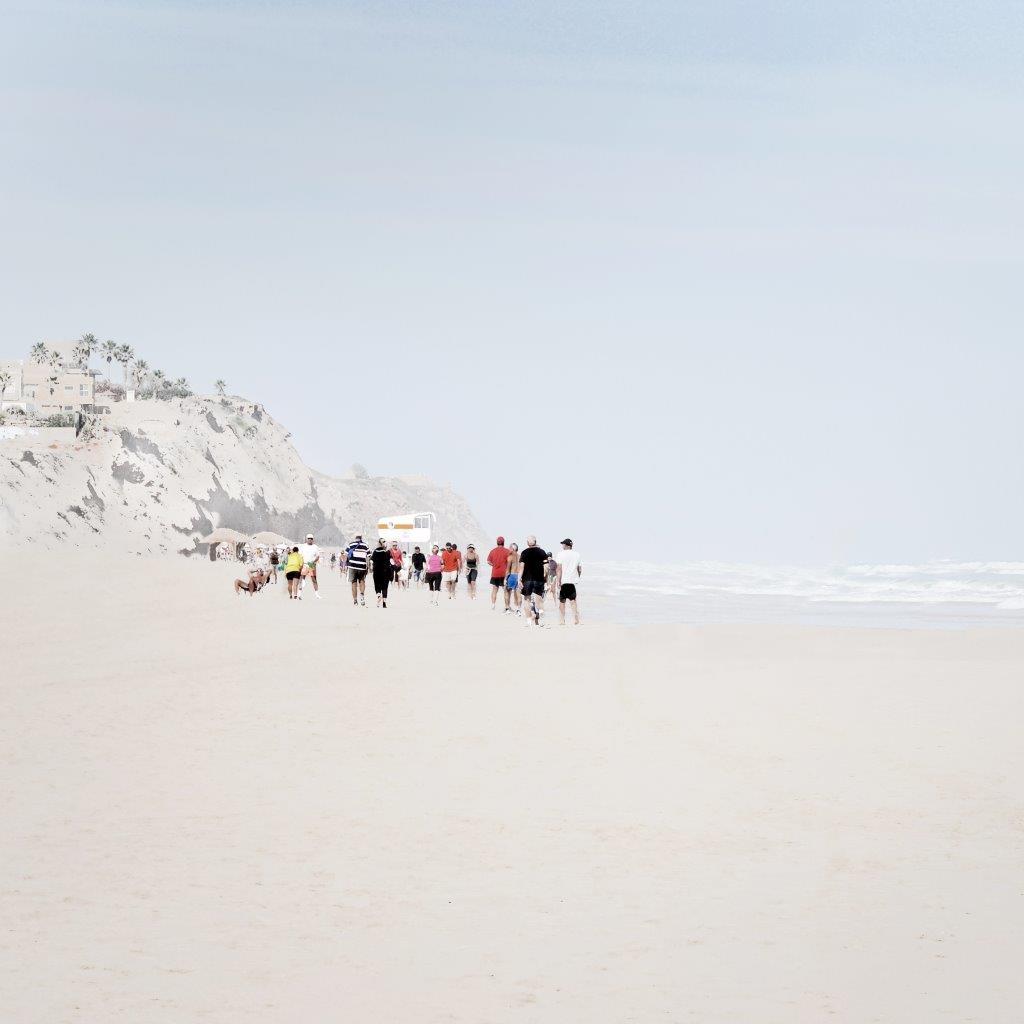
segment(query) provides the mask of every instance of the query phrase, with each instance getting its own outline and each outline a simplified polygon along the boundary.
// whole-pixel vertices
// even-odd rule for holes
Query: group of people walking
[[[575,624],[580,624],[577,590],[582,574],[582,562],[569,537],[561,541],[561,551],[556,555],[538,546],[536,536],[530,535],[522,551],[515,542],[506,547],[504,537],[498,536],[495,547],[487,555],[487,563],[491,568],[491,608],[496,611],[499,593],[503,596],[504,614],[523,615],[525,608],[527,622],[539,625],[545,612],[544,603],[546,591],[557,600],[561,624],[565,623],[567,604],[571,610]]]
[[[470,600],[476,599],[478,577],[485,564],[489,570],[491,609],[496,611],[501,594],[504,615],[525,616],[528,625],[542,625],[546,593],[557,601],[561,623],[565,624],[567,608],[571,611],[574,624],[581,624],[577,593],[583,566],[570,538],[563,539],[557,555],[543,549],[532,534],[521,551],[517,543],[506,544],[502,535],[483,561],[472,543],[462,553],[455,542],[432,546],[428,554],[417,546],[409,553],[381,538],[372,549],[358,533],[340,555],[331,553],[331,568],[338,567],[350,586],[353,605],[366,606],[366,578],[372,579],[377,606],[386,609],[390,588],[427,588],[432,606],[439,604],[442,590],[454,601],[463,575]],[[269,582],[276,583],[279,568],[284,572],[289,600],[302,600],[306,582],[311,584],[314,597],[320,599],[317,571],[322,555],[311,533],[303,543],[282,551],[272,548],[267,558],[250,567],[248,581],[235,579],[234,592],[255,593]]]

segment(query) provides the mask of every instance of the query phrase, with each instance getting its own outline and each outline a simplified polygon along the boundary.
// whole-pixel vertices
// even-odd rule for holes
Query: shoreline
[[[1024,993],[1014,968],[1024,945],[1024,918],[1015,903],[1023,857],[1024,754],[1019,741],[1024,630],[844,630],[794,626],[621,626],[602,624],[536,630],[460,599],[432,610],[424,593],[399,594],[385,611],[345,607],[339,578],[320,601],[288,602],[280,592],[236,597],[212,563],[17,552],[6,559],[19,586],[0,589],[0,616],[12,625],[0,728],[6,803],[1,909],[13,937],[0,951],[8,1015],[19,1020],[268,1022],[319,1018],[325,1004],[356,1020],[534,1021],[694,1019],[755,1021],[1013,1019]]]

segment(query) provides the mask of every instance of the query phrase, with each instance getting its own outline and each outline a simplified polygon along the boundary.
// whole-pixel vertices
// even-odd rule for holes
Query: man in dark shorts
[[[413,579],[417,586],[421,586],[423,579],[423,572],[426,561],[426,557],[421,551],[420,547],[416,546],[411,558],[413,569]]]
[[[526,621],[529,626],[531,617],[538,626],[544,611],[544,598],[547,567],[547,552],[538,546],[536,537],[530,534],[527,538],[527,546],[520,552],[522,596],[527,608],[533,607],[533,615],[527,614]]]
[[[490,568],[491,602],[492,611],[496,609],[496,600],[499,589],[504,595],[505,612],[508,612],[510,607],[511,593],[505,586],[510,551],[505,545],[505,539],[502,535],[496,539],[496,545],[489,553],[486,560]]]
[[[565,625],[566,602],[571,604],[575,625],[581,624],[577,601],[577,588],[582,572],[582,563],[578,554],[573,548],[573,543],[571,539],[567,538],[561,542],[562,549],[557,558],[557,577],[560,624]]]
[[[346,550],[346,562],[348,569],[348,578],[350,583],[354,605],[359,604],[365,606],[365,593],[368,557],[368,547],[363,541],[362,534],[357,534],[354,540]]]

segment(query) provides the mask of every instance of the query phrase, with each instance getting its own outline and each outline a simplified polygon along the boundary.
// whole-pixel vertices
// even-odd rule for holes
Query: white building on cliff
[[[53,362],[38,363],[31,359],[0,361],[0,413],[18,409],[31,416],[48,416],[63,413],[89,412],[94,410],[96,372],[73,364],[71,354],[75,343],[55,343],[46,345],[49,352],[56,353],[57,359]]]

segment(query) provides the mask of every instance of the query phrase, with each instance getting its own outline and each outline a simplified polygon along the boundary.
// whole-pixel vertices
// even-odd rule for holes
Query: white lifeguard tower
[[[412,512],[381,517],[378,522],[378,534],[389,544],[397,542],[403,552],[408,553],[416,546],[420,546],[424,554],[429,548],[434,524],[437,516],[430,512]]]

